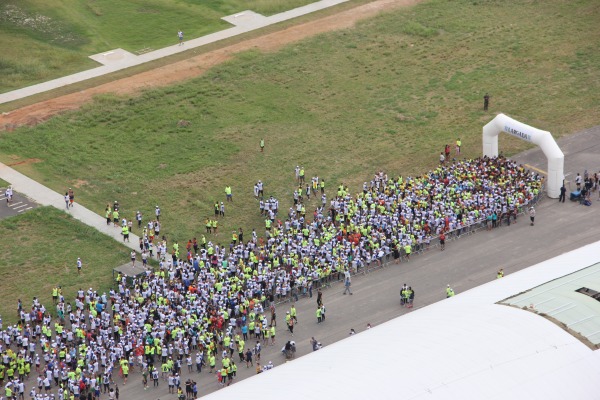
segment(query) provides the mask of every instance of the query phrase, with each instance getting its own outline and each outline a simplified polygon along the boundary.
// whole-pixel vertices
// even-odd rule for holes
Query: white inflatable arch
[[[548,174],[546,183],[547,189],[547,195],[552,198],[558,198],[560,194],[560,189],[563,183],[564,177],[564,155],[555,141],[550,132],[540,130],[515,120],[503,114],[499,114],[491,121],[483,127],[483,156],[494,157],[498,155],[498,136],[501,132],[505,132],[513,136],[538,145],[542,150],[547,158],[548,162],[547,170]]]

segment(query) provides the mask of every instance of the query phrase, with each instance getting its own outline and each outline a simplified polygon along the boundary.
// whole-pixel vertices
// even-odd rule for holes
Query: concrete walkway
[[[0,162],[0,178],[10,183],[15,191],[24,195],[41,205],[55,207],[68,213],[74,218],[85,224],[95,228],[118,241],[123,243],[120,229],[106,224],[106,219],[77,203],[77,197],[75,197],[75,206],[67,211],[65,207],[64,194],[60,194],[13,169]],[[139,237],[130,233],[130,242],[125,242],[124,245],[139,252]]]
[[[349,0],[323,0],[267,17],[249,10],[221,18],[236,26],[211,34],[199,38],[186,41],[182,47],[178,44],[142,54],[136,55],[121,49],[109,50],[103,53],[90,56],[93,60],[100,62],[102,66],[20,89],[0,94],[0,104],[6,103],[58,88],[104,75],[182,52],[194,48],[202,46],[278,23],[321,10],[343,3]]]
[[[286,340],[294,339],[298,345],[297,357],[310,354],[310,338],[314,337],[326,346],[348,337],[351,327],[360,333],[369,323],[375,326],[391,319],[444,299],[446,285],[450,284],[459,296],[462,292],[495,279],[497,270],[502,267],[507,275],[566,252],[596,241],[598,237],[598,200],[589,208],[574,202],[559,203],[553,199],[546,199],[539,205],[535,226],[530,226],[526,217],[509,226],[451,241],[444,252],[433,249],[404,263],[389,266],[364,276],[358,276],[353,279],[353,296],[343,296],[341,284],[335,284],[329,289],[323,291],[323,300],[327,308],[327,322],[318,325],[315,320],[316,298],[299,300],[296,304],[300,324],[296,325],[293,338],[286,332],[283,320],[288,304],[277,306],[279,321],[276,346],[263,346],[262,364],[272,360],[277,367],[286,362],[280,351]],[[598,160],[600,152],[600,126],[557,140],[565,155],[565,175],[572,175],[584,170],[599,171]],[[14,185],[15,189],[42,204],[64,209],[64,197],[0,163],[0,177]],[[120,387],[121,398],[133,400],[172,398],[163,380],[159,387],[144,391],[139,371],[135,370],[130,376],[130,382],[125,386],[120,376],[115,378]],[[76,218],[122,242],[119,232],[116,228],[107,229],[103,218],[77,204],[70,212]],[[216,381],[215,374],[208,373],[206,368],[201,374],[187,372],[184,365],[181,381],[191,378],[198,382],[201,396],[223,389]],[[525,163],[541,170],[545,169],[545,157],[538,147],[513,157],[520,162]],[[415,309],[406,309],[399,306],[399,289],[405,282],[416,290]],[[237,381],[254,376],[254,368],[244,368],[244,363],[239,363]],[[133,237],[131,243],[135,246],[138,240]],[[27,384],[28,388],[35,383],[30,380]],[[255,343],[250,339],[248,346]]]
[[[106,224],[106,219],[75,202],[75,208],[65,210],[64,195],[56,192],[0,162],[0,178],[10,183],[15,191],[23,194],[39,204],[47,206],[52,206],[69,213],[76,219],[121,242],[122,238],[120,229]],[[565,177],[574,176],[578,172],[582,173],[586,169],[593,175],[594,171],[599,171],[597,160],[600,150],[600,125],[560,139],[558,143],[565,155]],[[538,146],[513,157],[514,160],[538,171],[544,173],[547,160]],[[128,247],[139,252],[139,237],[130,232],[130,242],[123,243]],[[567,189],[572,191],[571,182],[567,182]]]

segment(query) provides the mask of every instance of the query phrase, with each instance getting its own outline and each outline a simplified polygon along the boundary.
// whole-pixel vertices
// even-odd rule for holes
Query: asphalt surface
[[[444,299],[446,285],[450,284],[458,295],[467,290],[494,280],[499,267],[509,274],[598,240],[598,212],[594,209],[599,207],[598,192],[594,192],[592,207],[587,207],[575,202],[560,203],[555,199],[543,198],[537,207],[535,226],[531,226],[527,216],[520,216],[517,223],[490,231],[481,230],[474,234],[448,241],[445,252],[434,246],[423,254],[414,254],[409,262],[387,266],[365,275],[354,276],[352,283],[353,296],[342,295],[343,287],[338,282],[323,291],[323,300],[327,310],[325,323],[316,324],[316,297],[300,299],[296,304],[299,322],[294,328],[294,338],[286,331],[283,319],[289,303],[277,306],[278,324],[275,346],[263,347],[261,363],[272,361],[276,367],[286,361],[280,350],[287,340],[293,339],[297,343],[297,358],[311,353],[310,340],[313,336],[325,346],[348,337],[351,328],[360,334],[368,324],[376,326],[408,312],[417,312],[421,308]],[[559,140],[559,145],[565,154],[565,174],[567,178],[585,170],[599,172],[600,126]],[[175,395],[169,394],[166,382],[162,381],[159,387],[144,391],[139,371],[135,370],[130,373],[128,385],[124,385],[120,377],[115,378],[120,388],[121,398],[134,400],[159,399],[175,399]],[[61,207],[59,195],[2,165],[0,172],[6,181],[16,180],[33,197],[41,203]],[[216,376],[206,369],[200,374],[188,373],[183,366],[182,382],[191,377],[198,383],[200,396],[219,390],[228,390],[217,383]],[[539,149],[533,149],[512,158],[542,172],[546,167],[545,158]],[[70,213],[84,222],[101,229],[105,224],[102,218],[81,207],[77,207]],[[399,289],[405,282],[415,290],[414,309],[401,308],[399,298]],[[238,362],[237,381],[254,375],[254,368],[246,368],[245,363]],[[252,346],[255,342],[249,339],[246,346]],[[132,239],[133,247],[138,241]],[[234,354],[234,361],[239,360]]]
[[[0,219],[2,219],[17,215],[35,208],[39,205],[33,201],[20,193],[13,192],[12,202],[8,203],[5,194],[6,188],[0,188]]]
[[[409,262],[391,265],[368,274],[354,277],[352,282],[353,296],[342,295],[343,286],[338,283],[323,291],[323,300],[327,310],[325,323],[317,324],[315,315],[316,297],[300,299],[296,304],[299,322],[295,327],[293,339],[286,330],[283,318],[290,303],[277,306],[278,326],[275,346],[263,347],[262,364],[272,360],[276,367],[287,361],[280,350],[288,339],[297,342],[297,357],[309,354],[311,350],[310,340],[313,336],[325,346],[348,336],[351,328],[360,334],[368,324],[375,326],[444,299],[446,285],[450,284],[458,295],[467,290],[495,280],[498,269],[502,267],[507,275],[598,240],[598,192],[594,192],[594,204],[590,208],[571,201],[560,203],[554,199],[545,198],[538,204],[535,225],[531,227],[528,216],[521,216],[516,223],[490,231],[481,230],[477,233],[448,242],[445,251],[433,248],[423,254],[413,256]],[[600,145],[600,126],[558,141],[565,155],[565,175],[574,176],[586,168],[590,171],[600,171]],[[143,390],[140,374],[133,373],[127,386],[120,388],[122,397],[129,399],[171,399],[165,381],[156,389]],[[219,390],[227,390],[218,384],[215,375],[205,370],[200,374],[184,372],[182,382],[190,377],[198,383],[200,396]],[[546,160],[539,149],[532,149],[513,158],[540,170],[546,170]],[[414,309],[401,308],[399,298],[399,289],[405,282],[415,290]],[[234,353],[233,359],[238,365],[238,380],[250,377],[256,373],[253,367],[247,369]],[[254,340],[247,340],[247,347],[254,344]]]

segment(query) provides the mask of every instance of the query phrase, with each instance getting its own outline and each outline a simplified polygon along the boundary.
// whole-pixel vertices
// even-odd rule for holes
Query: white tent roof
[[[321,350],[207,396],[208,399],[254,398],[265,399],[313,399],[334,398],[357,399],[455,399],[597,399],[600,392],[600,351],[594,351],[553,323],[531,312],[494,303],[600,261],[600,241],[424,308],[328,346]]]

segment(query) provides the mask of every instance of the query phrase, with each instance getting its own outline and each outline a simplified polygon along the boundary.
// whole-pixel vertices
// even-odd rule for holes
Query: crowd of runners
[[[5,327],[0,323],[0,378],[5,398],[62,399],[96,399],[106,392],[109,399],[118,397],[118,383],[126,385],[129,374],[135,372],[141,375],[146,391],[165,383],[181,399],[195,399],[200,388],[192,379],[182,383],[181,371],[214,373],[221,386],[235,382],[238,365],[256,366],[257,373],[272,369],[271,361],[260,366],[261,347],[275,345],[278,337],[276,311],[277,300],[291,296],[296,302],[302,294],[311,297],[317,290],[316,323],[325,322],[325,311],[320,288],[331,281],[345,279],[349,290],[349,276],[374,263],[381,264],[385,257],[410,257],[411,251],[425,248],[446,232],[459,230],[475,224],[486,224],[490,216],[510,221],[539,194],[542,183],[540,176],[505,158],[482,158],[443,165],[421,176],[391,178],[381,171],[364,184],[361,192],[352,196],[345,185],[339,185],[327,203],[323,181],[315,177],[304,191],[304,169],[295,171],[298,187],[293,196],[294,204],[282,219],[279,204],[269,199],[262,204],[278,205],[260,210],[265,217],[265,235],[259,237],[255,230],[245,241],[242,232],[234,232],[231,243],[222,246],[207,239],[188,241],[183,257],[177,242],[169,243],[153,229],[160,224],[160,208],[156,207],[155,220],[146,226],[140,240],[141,251],[159,259],[159,268],[148,269],[128,286],[126,276],[117,276],[114,289],[107,293],[79,289],[76,299],[65,299],[57,285],[52,291],[53,303],[51,310],[34,298],[30,308],[19,303],[19,323]],[[107,223],[119,224],[118,204],[106,206]],[[292,333],[297,319],[294,306],[285,316],[286,328]],[[413,288],[407,287],[401,291],[402,304],[412,308]],[[321,195],[321,201],[309,202],[309,192]],[[289,342],[282,350],[291,355],[296,345]],[[232,201],[229,187],[226,201]]]

